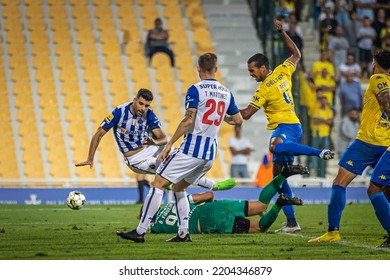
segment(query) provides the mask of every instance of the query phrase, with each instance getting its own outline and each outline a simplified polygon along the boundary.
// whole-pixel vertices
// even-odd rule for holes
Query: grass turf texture
[[[116,206],[88,205],[78,211],[69,209],[64,205],[49,206],[43,205],[0,205],[0,259],[7,260],[120,260],[124,259],[149,260],[159,259],[206,260],[212,259],[249,260],[324,260],[328,259],[361,260],[390,260],[390,249],[378,249],[374,247],[380,244],[385,233],[377,220],[370,204],[351,204],[346,207],[342,219],[342,242],[311,244],[306,241],[325,233],[327,226],[327,205],[305,205],[295,209],[303,232],[296,234],[274,234],[274,230],[280,227],[285,218],[282,212],[267,234],[238,234],[232,235],[200,234],[192,235],[193,243],[170,243],[164,242],[173,234],[146,234],[146,243],[136,243],[118,238],[115,233],[118,230],[129,230],[135,228],[138,222],[135,217],[141,205]]]

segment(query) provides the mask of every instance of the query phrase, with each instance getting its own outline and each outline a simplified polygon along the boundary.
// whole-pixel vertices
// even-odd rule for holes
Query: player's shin
[[[176,212],[178,220],[178,234],[180,238],[184,238],[188,233],[189,223],[189,213],[190,209],[189,202],[188,202],[186,193],[185,191],[183,192],[174,192],[174,197],[176,205]]]
[[[273,180],[268,183],[262,190],[259,196],[258,200],[263,203],[265,204],[269,204],[271,200],[279,190],[280,188],[280,186],[285,179],[281,174],[278,174],[277,176],[273,178]]]
[[[332,188],[332,192],[330,202],[328,206],[328,220],[329,226],[328,231],[332,231],[339,230],[341,217],[346,204],[346,188],[343,187],[339,185],[333,185]]]
[[[375,213],[382,226],[387,232],[390,237],[390,206],[383,192],[379,192],[374,194],[369,197],[373,206],[375,210]]]
[[[275,153],[285,153],[295,155],[312,155],[319,156],[322,151],[322,150],[317,149],[313,148],[312,147],[297,143],[280,143],[275,146]]]
[[[137,232],[138,234],[142,234],[146,232],[150,225],[152,219],[160,207],[162,200],[164,192],[161,190],[157,188],[151,187],[148,194],[145,199],[145,203],[144,203],[142,215],[137,228]]]
[[[275,221],[277,218],[279,214],[281,209],[282,208],[275,204],[260,218],[259,225],[261,232],[266,232],[269,228]]]

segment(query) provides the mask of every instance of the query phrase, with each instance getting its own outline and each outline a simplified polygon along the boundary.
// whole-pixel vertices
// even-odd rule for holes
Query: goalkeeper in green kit
[[[275,177],[269,184],[263,188],[257,201],[231,200],[224,200],[214,201],[214,195],[211,191],[187,196],[190,203],[190,211],[189,230],[190,234],[201,233],[228,234],[226,233],[253,233],[266,232],[276,219],[282,207],[286,205],[302,205],[302,200],[298,198],[289,198],[283,194],[279,196],[274,205],[266,212],[269,203],[278,191],[282,183],[290,176],[300,174],[308,174],[308,168],[298,165],[288,165],[283,167],[281,173]],[[155,216],[150,229],[151,233],[177,233],[177,221],[175,205],[172,201],[159,210]],[[245,218],[253,215],[263,215],[259,221]]]

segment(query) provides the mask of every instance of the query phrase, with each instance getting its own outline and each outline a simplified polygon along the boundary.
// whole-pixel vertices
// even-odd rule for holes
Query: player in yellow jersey
[[[271,137],[269,149],[273,156],[273,172],[274,176],[279,175],[282,166],[293,163],[294,155],[312,155],[320,157],[327,160],[334,157],[334,153],[328,150],[320,150],[300,144],[302,136],[302,127],[294,109],[294,102],[291,89],[292,85],[291,78],[301,57],[300,51],[284,30],[280,21],[276,20],[275,27],[281,35],[292,55],[283,63],[273,70],[270,67],[268,58],[260,53],[253,55],[248,61],[248,70],[251,77],[255,78],[257,82],[262,82],[258,87],[249,105],[244,109],[240,111],[244,119],[247,120],[253,116],[262,106],[268,121],[267,129],[274,131]],[[284,206],[283,210],[287,218],[287,224],[276,232],[293,232],[300,231],[300,227],[296,220],[295,214],[293,206]],[[281,192],[292,198],[292,192],[286,180],[282,185]]]
[[[385,186],[389,186],[390,167],[389,158],[389,152],[384,153],[390,145],[390,50],[381,50],[374,56],[372,64],[374,73],[370,78],[369,84],[365,92],[361,123],[357,137],[346,150],[339,161],[339,170],[337,175],[333,182],[331,198],[328,207],[328,232],[317,238],[309,240],[310,243],[315,242],[327,242],[338,241],[341,239],[339,231],[341,217],[346,201],[346,188],[357,175],[361,175],[366,167],[370,166],[375,168],[371,178],[370,185],[367,192],[375,210],[378,219],[390,236],[390,208],[387,200],[383,192]],[[388,236],[387,239],[380,247],[390,247],[390,239]],[[382,164],[377,163],[381,159]]]

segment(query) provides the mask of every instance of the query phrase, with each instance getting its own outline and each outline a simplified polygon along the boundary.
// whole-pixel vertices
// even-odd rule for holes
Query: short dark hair
[[[214,71],[217,66],[217,56],[213,53],[208,52],[201,55],[198,59],[198,64],[201,69],[206,71],[210,73]]]
[[[380,50],[374,55],[374,59],[379,66],[386,70],[389,70],[390,68],[390,51],[386,49],[382,49],[384,50]]]
[[[269,69],[270,67],[268,58],[264,55],[260,53],[257,53],[248,59],[247,63],[249,64],[253,62],[255,62],[255,66],[259,68],[260,67],[264,65],[267,68],[265,69]]]
[[[143,88],[141,88],[138,92],[136,96],[137,98],[141,98],[141,97],[145,99],[147,101],[152,101],[153,99],[153,94],[150,90]]]

